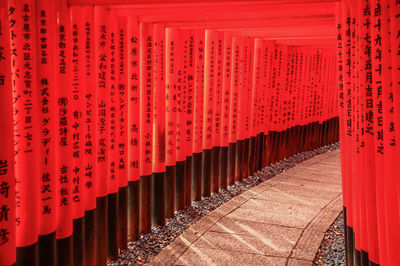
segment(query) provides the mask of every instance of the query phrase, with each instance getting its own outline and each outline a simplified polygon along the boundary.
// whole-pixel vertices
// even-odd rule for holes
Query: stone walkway
[[[311,265],[326,230],[342,210],[342,201],[340,167],[340,151],[336,150],[312,158],[270,179],[232,199],[198,221],[167,247],[152,261],[151,265]]]

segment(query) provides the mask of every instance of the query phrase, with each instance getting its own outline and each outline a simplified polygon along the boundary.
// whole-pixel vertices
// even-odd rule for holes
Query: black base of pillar
[[[242,165],[243,163],[244,151],[244,140],[238,140],[237,143],[236,150],[235,169],[235,181],[241,181],[243,174],[241,173],[245,170],[244,169]]]
[[[228,166],[228,147],[221,147],[220,150],[220,160],[219,179],[219,188],[224,189],[228,188],[227,187]]]
[[[345,206],[343,210],[344,214],[344,225],[345,239],[346,259],[346,265],[354,265],[353,252],[354,247],[353,244],[353,230],[347,224],[347,210]]]
[[[275,163],[279,161],[280,152],[279,148],[280,146],[281,136],[281,132],[272,132],[274,133],[273,136],[274,137],[271,149],[272,149],[271,152],[273,156],[272,155],[272,159],[273,163]]]
[[[16,265],[20,266],[31,265],[38,265],[39,259],[39,247],[38,243],[34,243],[34,244],[28,246],[22,247],[17,247],[16,254]]]
[[[254,169],[254,173],[259,171],[261,168],[259,166],[259,162],[261,158],[261,153],[260,155],[261,148],[261,144],[262,136],[263,135],[259,134],[256,136],[255,153]]]
[[[250,176],[254,174],[255,172],[256,154],[257,148],[256,150],[257,137],[251,137],[249,140],[249,147],[248,172],[248,176]]]
[[[361,251],[361,265],[365,266],[363,265],[368,266],[369,264],[369,256],[367,252],[362,250]]]
[[[142,234],[146,234],[151,232],[151,226],[152,204],[152,175],[150,174],[151,175],[140,176],[140,205],[139,218],[140,216],[139,223],[139,232]]]
[[[97,265],[96,262],[96,213],[96,209],[92,209],[94,210],[89,210],[85,212],[84,226],[85,236],[84,244],[85,252],[85,265],[88,266],[93,266]]]
[[[108,215],[108,196],[103,196],[105,197],[100,197],[96,199],[96,258],[96,265],[105,265],[107,261],[108,245],[108,225],[107,221]]]
[[[349,264],[347,265],[354,265],[355,261],[353,250],[354,250],[354,238],[353,231],[351,227],[347,226],[346,229],[347,233],[346,250],[347,259]]]
[[[73,222],[73,265],[75,266],[75,265],[79,266],[84,265],[84,260],[85,256],[84,251],[85,251],[84,246],[84,218],[82,217],[83,218],[74,219]]]
[[[140,197],[140,180],[135,180],[137,181],[129,181],[128,184],[128,240],[130,241],[134,241],[138,240],[140,235],[139,225]]]
[[[166,218],[170,218],[174,217],[174,212],[175,192],[175,187],[176,171],[176,167],[175,165],[173,166],[166,166],[166,170],[165,199],[165,214]]]
[[[260,132],[259,143],[259,150],[258,154],[259,154],[258,160],[258,164],[257,169],[259,171],[264,167],[264,163],[265,159],[264,157],[265,143],[266,137],[263,132],[261,134]]]
[[[110,261],[114,261],[118,259],[118,204],[118,193],[113,193],[108,195],[108,211],[107,209],[108,220],[107,224],[108,230],[108,245],[107,260]]]
[[[186,175],[185,177],[186,171],[185,169],[186,165],[186,161],[177,161],[176,164],[176,169],[175,190],[175,200],[174,207],[175,211],[182,210],[185,208],[185,181]]]
[[[38,253],[39,251],[39,265],[47,265],[51,266],[52,265],[56,265],[56,233],[55,232],[48,234],[39,236]]]
[[[56,240],[57,252],[57,266],[59,265],[66,266],[72,266],[73,264],[73,237],[71,236],[66,238]],[[105,265],[105,260],[104,263]]]
[[[202,196],[205,197],[209,197],[211,194],[211,179],[212,171],[211,173],[212,155],[212,149],[205,149],[204,151],[203,149],[202,164]]]
[[[219,190],[219,183],[220,163],[220,147],[214,147],[212,148],[211,161],[211,173],[212,171],[211,180],[211,192],[213,193],[217,193]]]
[[[235,182],[236,170],[236,155],[237,143],[229,143],[228,150],[228,159],[227,178],[227,184],[228,186],[232,186]]]
[[[263,165],[261,166],[265,167],[269,165],[270,165],[271,161],[270,159],[271,155],[270,152],[271,154],[272,137],[270,136],[272,136],[271,132],[268,132],[268,134],[264,134],[264,141],[263,158]]]
[[[152,178],[153,178],[152,183],[152,217],[152,225],[158,225],[162,226],[165,225],[165,192],[164,194],[165,188],[165,172],[161,172],[163,173],[153,173]]]
[[[285,149],[285,153],[284,158],[288,158],[293,155],[293,134],[294,132],[292,127],[287,129],[286,130],[286,134]]]
[[[299,126],[295,126],[293,129],[293,143],[292,141],[293,145],[293,155],[296,154],[298,154],[299,140],[299,136],[300,128]]]
[[[250,140],[251,139],[247,138],[244,140],[243,157],[242,162],[242,166],[243,172],[242,170],[241,180],[246,178],[250,175],[249,168],[249,164]]]
[[[192,198],[192,166],[193,160],[192,156],[188,156],[187,158],[186,156],[186,166],[185,171],[186,169],[185,180],[185,207],[187,207],[191,206]]]
[[[362,265],[361,262],[361,252],[355,248],[355,242],[353,242],[353,247],[354,247],[353,251],[354,265],[358,266],[361,265]],[[352,239],[355,241],[355,238]]]
[[[278,144],[279,149],[278,151],[279,157],[278,155],[277,161],[280,161],[285,158],[286,154],[286,147],[287,137],[287,133],[286,131],[283,131],[279,132],[279,134],[280,138],[279,139],[279,146]]]
[[[127,250],[127,246],[128,242],[127,238],[128,234],[128,187],[126,186],[124,187],[120,187],[118,193],[119,197],[118,204],[118,249],[119,251],[123,250]]]
[[[192,200],[195,201],[199,201],[201,200],[202,190],[202,153],[193,153],[192,158]]]

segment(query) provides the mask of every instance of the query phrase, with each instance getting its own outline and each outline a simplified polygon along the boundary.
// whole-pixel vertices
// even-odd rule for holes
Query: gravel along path
[[[345,265],[345,254],[344,231],[344,224],[343,211],[327,230],[322,241],[319,249],[313,262],[313,265]]]
[[[162,226],[153,227],[151,233],[141,236],[139,240],[129,243],[127,251],[121,251],[118,261],[108,263],[109,266],[120,265],[128,265],[147,264],[165,247],[172,242],[189,227],[195,223],[201,218],[224,203],[247,190],[296,165],[314,156],[338,149],[340,143],[335,143],[330,145],[321,147],[311,151],[297,154],[262,169],[253,175],[225,189],[221,189],[218,193],[214,193],[209,197],[204,198],[200,201],[192,202],[192,206],[180,211],[175,212],[175,217],[167,220],[166,226]]]

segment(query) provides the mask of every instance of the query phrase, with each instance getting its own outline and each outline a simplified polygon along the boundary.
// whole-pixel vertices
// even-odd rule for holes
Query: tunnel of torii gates
[[[0,0],[0,144],[0,265],[101,265],[118,258],[118,251],[127,249],[127,242],[137,240],[141,234],[150,232],[152,225],[162,225],[179,210],[245,178],[266,166],[300,152],[311,150],[341,140],[343,197],[346,226],[347,265],[400,265],[399,170],[395,165],[399,159],[400,77],[400,2],[395,0],[318,1],[314,0],[253,1],[147,0]]]

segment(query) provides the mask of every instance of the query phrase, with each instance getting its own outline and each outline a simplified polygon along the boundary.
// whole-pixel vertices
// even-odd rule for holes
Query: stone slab
[[[250,200],[226,216],[229,218],[238,219],[243,219],[253,221],[286,226],[300,228],[304,228],[315,215],[319,212],[320,208],[290,204],[278,202],[268,201],[257,199],[250,199]]]
[[[278,238],[283,238],[275,233],[269,236],[262,237],[261,235],[255,235],[251,236],[247,235],[224,233],[220,232],[208,231],[201,237],[197,241],[193,243],[193,247],[206,248],[211,248],[223,250],[237,251],[239,250],[244,253],[248,253],[264,255],[288,257],[292,249],[296,243],[296,235],[293,235],[291,240],[285,241]]]
[[[260,255],[258,254],[246,253],[239,251],[222,250],[218,249],[206,248],[193,247],[185,252],[176,262],[175,265],[202,265],[206,266],[211,265],[259,265],[285,265],[286,261],[286,258]]]

